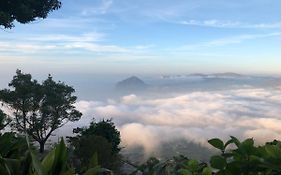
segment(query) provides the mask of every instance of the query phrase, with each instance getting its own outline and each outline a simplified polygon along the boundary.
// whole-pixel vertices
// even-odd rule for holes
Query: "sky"
[[[80,0],[62,0],[62,8],[50,14],[47,19],[36,21],[26,25],[16,24],[14,29],[0,29],[0,57],[1,75],[7,75],[14,74],[16,67],[26,72],[41,73],[48,73],[52,72],[65,73],[128,74],[179,74],[200,72],[204,73],[217,72],[231,72],[255,74],[281,74],[281,53],[280,48],[281,42],[281,1],[271,0],[217,0],[211,1],[205,0]]]

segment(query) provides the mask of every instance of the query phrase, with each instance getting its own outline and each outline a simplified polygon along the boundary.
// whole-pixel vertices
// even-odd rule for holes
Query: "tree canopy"
[[[23,73],[18,69],[9,86],[12,89],[4,89],[0,91],[0,100],[14,112],[13,121],[11,122],[11,126],[21,133],[25,133],[29,135],[40,144],[40,152],[44,152],[44,146],[47,140],[56,129],[61,127],[69,121],[75,121],[80,119],[82,114],[76,110],[74,104],[76,101],[77,97],[72,94],[76,91],[72,87],[60,82],[55,82],[51,76],[51,74],[41,85],[37,80],[33,80],[31,75]]]
[[[49,13],[60,8],[62,3],[58,0],[1,0],[0,3],[0,26],[4,26],[4,28],[10,28],[14,27],[14,21],[25,24],[34,21],[39,18],[43,19],[47,17]]]
[[[112,144],[112,151],[113,153],[117,153],[121,150],[120,149],[119,145],[121,141],[120,137],[120,133],[116,128],[114,124],[111,119],[104,120],[104,119],[98,122],[92,121],[89,127],[90,128],[78,128],[73,130],[79,133],[83,136],[89,136],[94,135],[104,137],[108,142]]]
[[[74,156],[78,167],[84,167],[81,165],[87,165],[91,159],[94,154],[97,154],[99,164],[103,167],[108,168],[116,172],[120,172],[120,168],[122,164],[120,160],[121,156],[119,153],[121,149],[120,149],[119,145],[121,141],[120,136],[120,132],[116,128],[112,120],[102,120],[98,122],[92,122],[88,128],[78,128],[74,129],[74,132],[79,134],[74,137],[69,137],[69,141],[74,151]]]
[[[0,112],[0,131],[4,129],[10,122],[12,120],[7,116],[9,115],[6,115],[1,109]]]

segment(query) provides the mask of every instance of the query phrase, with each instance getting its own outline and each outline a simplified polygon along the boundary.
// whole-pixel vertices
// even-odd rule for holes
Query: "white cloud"
[[[108,52],[106,53],[117,52],[121,53],[124,52],[129,52],[129,50],[125,48],[115,45],[104,45],[92,43],[84,42],[76,42],[72,43],[69,43],[64,45],[64,48],[67,49],[82,49],[98,53]]]
[[[258,39],[265,38],[281,36],[281,33],[279,32],[273,32],[275,33],[259,34],[250,34],[240,35],[229,37],[218,39],[206,42],[199,43],[197,44],[193,44],[181,46],[178,50],[187,50],[200,49],[208,47],[213,47],[224,46],[232,44],[237,44],[241,43],[245,41]]]
[[[26,37],[25,40],[30,41],[35,41],[48,42],[46,41],[53,42],[59,42],[63,43],[68,42],[94,42],[101,41],[105,36],[105,34],[104,33],[92,32],[90,33],[86,33],[79,35],[71,35],[59,34],[55,34],[49,35],[49,34],[37,36]]]
[[[98,14],[106,14],[113,4],[115,2],[112,0],[102,0],[100,4],[96,7],[92,8],[85,8],[84,11],[83,9],[81,14],[84,16],[86,16]]]
[[[181,21],[177,22],[177,23],[185,25],[194,26],[210,27],[219,28],[240,28],[259,29],[270,29],[281,28],[281,22],[269,23],[260,23],[256,24],[244,23],[237,21],[224,21],[215,19],[212,19],[208,20],[203,20],[201,21],[197,20],[193,20]]]
[[[33,53],[39,51],[48,50],[52,50],[57,48],[57,46],[52,44],[41,45],[33,43],[17,43],[5,41],[6,42],[0,42],[0,52],[16,52],[29,53]]]
[[[121,137],[122,141],[123,142],[125,147],[129,148],[133,146],[143,146],[145,151],[145,153],[150,153],[156,150],[157,148],[159,143],[158,135],[156,132],[154,127],[146,126],[143,125],[139,123],[131,123],[123,125],[120,129],[121,133]]]
[[[32,54],[37,53],[41,54],[42,52],[46,53],[55,53],[59,52],[61,54],[74,53],[87,54],[87,52],[98,54],[108,53],[110,57],[112,53],[118,54],[130,53],[129,57],[130,56],[134,56],[136,54],[140,55],[145,54],[147,57],[147,51],[154,46],[150,44],[146,45],[128,46],[121,46],[113,44],[105,43],[106,37],[106,33],[92,32],[87,33],[83,33],[78,35],[55,34],[35,35],[31,34],[20,37],[16,35],[9,38],[7,38],[4,36],[0,37],[1,41],[0,42],[0,52],[10,53],[10,55],[19,54],[17,53]],[[113,56],[116,58],[116,55]],[[124,55],[121,57],[124,58]]]
[[[117,125],[121,132],[122,138],[122,144],[128,147],[142,145],[148,153],[156,149],[159,144],[166,141],[178,138],[184,138],[198,143],[207,145],[206,141],[211,138],[218,137],[225,139],[232,135],[242,138],[254,137],[259,142],[269,141],[273,139],[281,139],[280,133],[281,117],[280,118],[281,108],[280,102],[281,98],[281,91],[277,89],[255,89],[246,89],[230,90],[210,92],[196,92],[163,98],[153,99],[132,94],[127,96],[122,97],[119,101],[113,100],[104,103],[88,101],[81,101],[77,103],[77,107],[83,112],[85,118],[80,121],[81,124],[87,125],[93,115],[98,120],[102,118],[112,118]]]
[[[101,33],[94,32],[90,33],[86,33],[79,35],[69,35],[61,34],[49,35],[45,35],[41,36],[31,35],[27,37],[20,38],[16,41],[12,39],[10,40],[5,40],[0,43],[0,52],[5,52],[13,54],[16,53],[29,53],[31,54],[36,53],[40,53],[44,51],[48,52],[48,53],[57,51],[64,52],[72,52],[76,49],[80,49],[96,53],[122,53],[132,51],[128,48],[122,47],[117,45],[109,44],[104,44],[100,42],[104,39],[105,34]]]

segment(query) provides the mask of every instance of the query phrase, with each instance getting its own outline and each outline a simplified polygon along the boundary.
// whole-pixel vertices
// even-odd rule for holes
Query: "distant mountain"
[[[180,79],[193,78],[197,78],[195,77],[200,78],[239,78],[248,77],[240,74],[229,72],[225,72],[227,73],[220,73],[208,74],[196,73],[184,75],[164,75],[163,74],[162,79]]]
[[[243,75],[235,73],[229,72],[225,72],[227,73],[221,73],[211,74],[217,77],[229,77],[232,78],[230,77],[235,78],[243,77]]]
[[[143,90],[148,86],[144,81],[139,78],[135,76],[131,76],[133,77],[130,77],[121,81],[116,84],[116,88],[117,90],[126,91],[136,91]]]
[[[204,77],[208,76],[206,74],[198,73],[193,73],[195,74],[190,74],[186,76],[193,76]]]

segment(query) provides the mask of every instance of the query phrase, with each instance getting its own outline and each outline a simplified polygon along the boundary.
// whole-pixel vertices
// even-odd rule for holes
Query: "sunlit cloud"
[[[201,21],[197,20],[193,20],[181,21],[177,22],[177,23],[190,26],[197,26],[206,27],[223,28],[232,28],[257,29],[280,29],[281,27],[281,22],[267,23],[256,23],[258,24],[245,23],[238,21],[225,21],[213,19],[209,20],[203,20]]]
[[[277,37],[281,36],[281,33],[279,32],[273,32],[275,33],[259,34],[247,34],[234,36],[213,40],[206,42],[202,42],[202,43],[186,45],[179,47],[179,50],[186,50],[201,49],[210,47],[214,47],[225,46],[233,44],[238,44],[243,42],[246,41],[260,39],[264,38]]]
[[[102,0],[100,4],[96,7],[83,9],[81,13],[81,15],[86,16],[98,14],[106,14],[112,5],[113,5],[114,1],[112,0]]]
[[[150,152],[163,142],[177,138],[181,138],[205,145],[207,140],[213,137],[218,137],[226,139],[231,135],[241,138],[255,137],[257,144],[274,139],[281,139],[280,132],[281,116],[280,118],[281,108],[280,102],[281,98],[281,91],[277,89],[261,89],[250,89],[229,90],[209,92],[195,92],[174,96],[167,98],[155,98],[153,99],[132,94],[121,98],[120,100],[111,100],[107,102],[81,101],[77,103],[77,108],[81,110],[84,114],[84,118],[80,121],[80,125],[86,125],[94,117],[98,120],[104,118],[112,118],[117,125],[121,132],[122,140],[124,145],[129,148],[138,145],[144,147],[146,151]],[[164,139],[161,135],[165,135]]]
[[[30,41],[35,41],[48,42],[46,41],[53,42],[65,43],[68,42],[94,42],[101,41],[105,36],[105,34],[104,33],[92,32],[90,33],[84,33],[80,35],[75,35],[57,34],[48,34],[41,36],[40,35],[36,36],[25,37],[25,40]]]
[[[16,40],[4,41],[0,42],[0,52],[4,52],[13,54],[14,52],[21,53],[41,53],[45,51],[58,52],[72,52],[75,50],[82,50],[97,53],[134,53],[144,51],[155,46],[150,44],[148,45],[139,45],[127,47],[110,44],[101,43],[107,35],[103,33],[93,32],[90,33],[86,33],[79,35],[74,35],[58,34],[38,36],[39,35],[32,35],[21,37]]]

